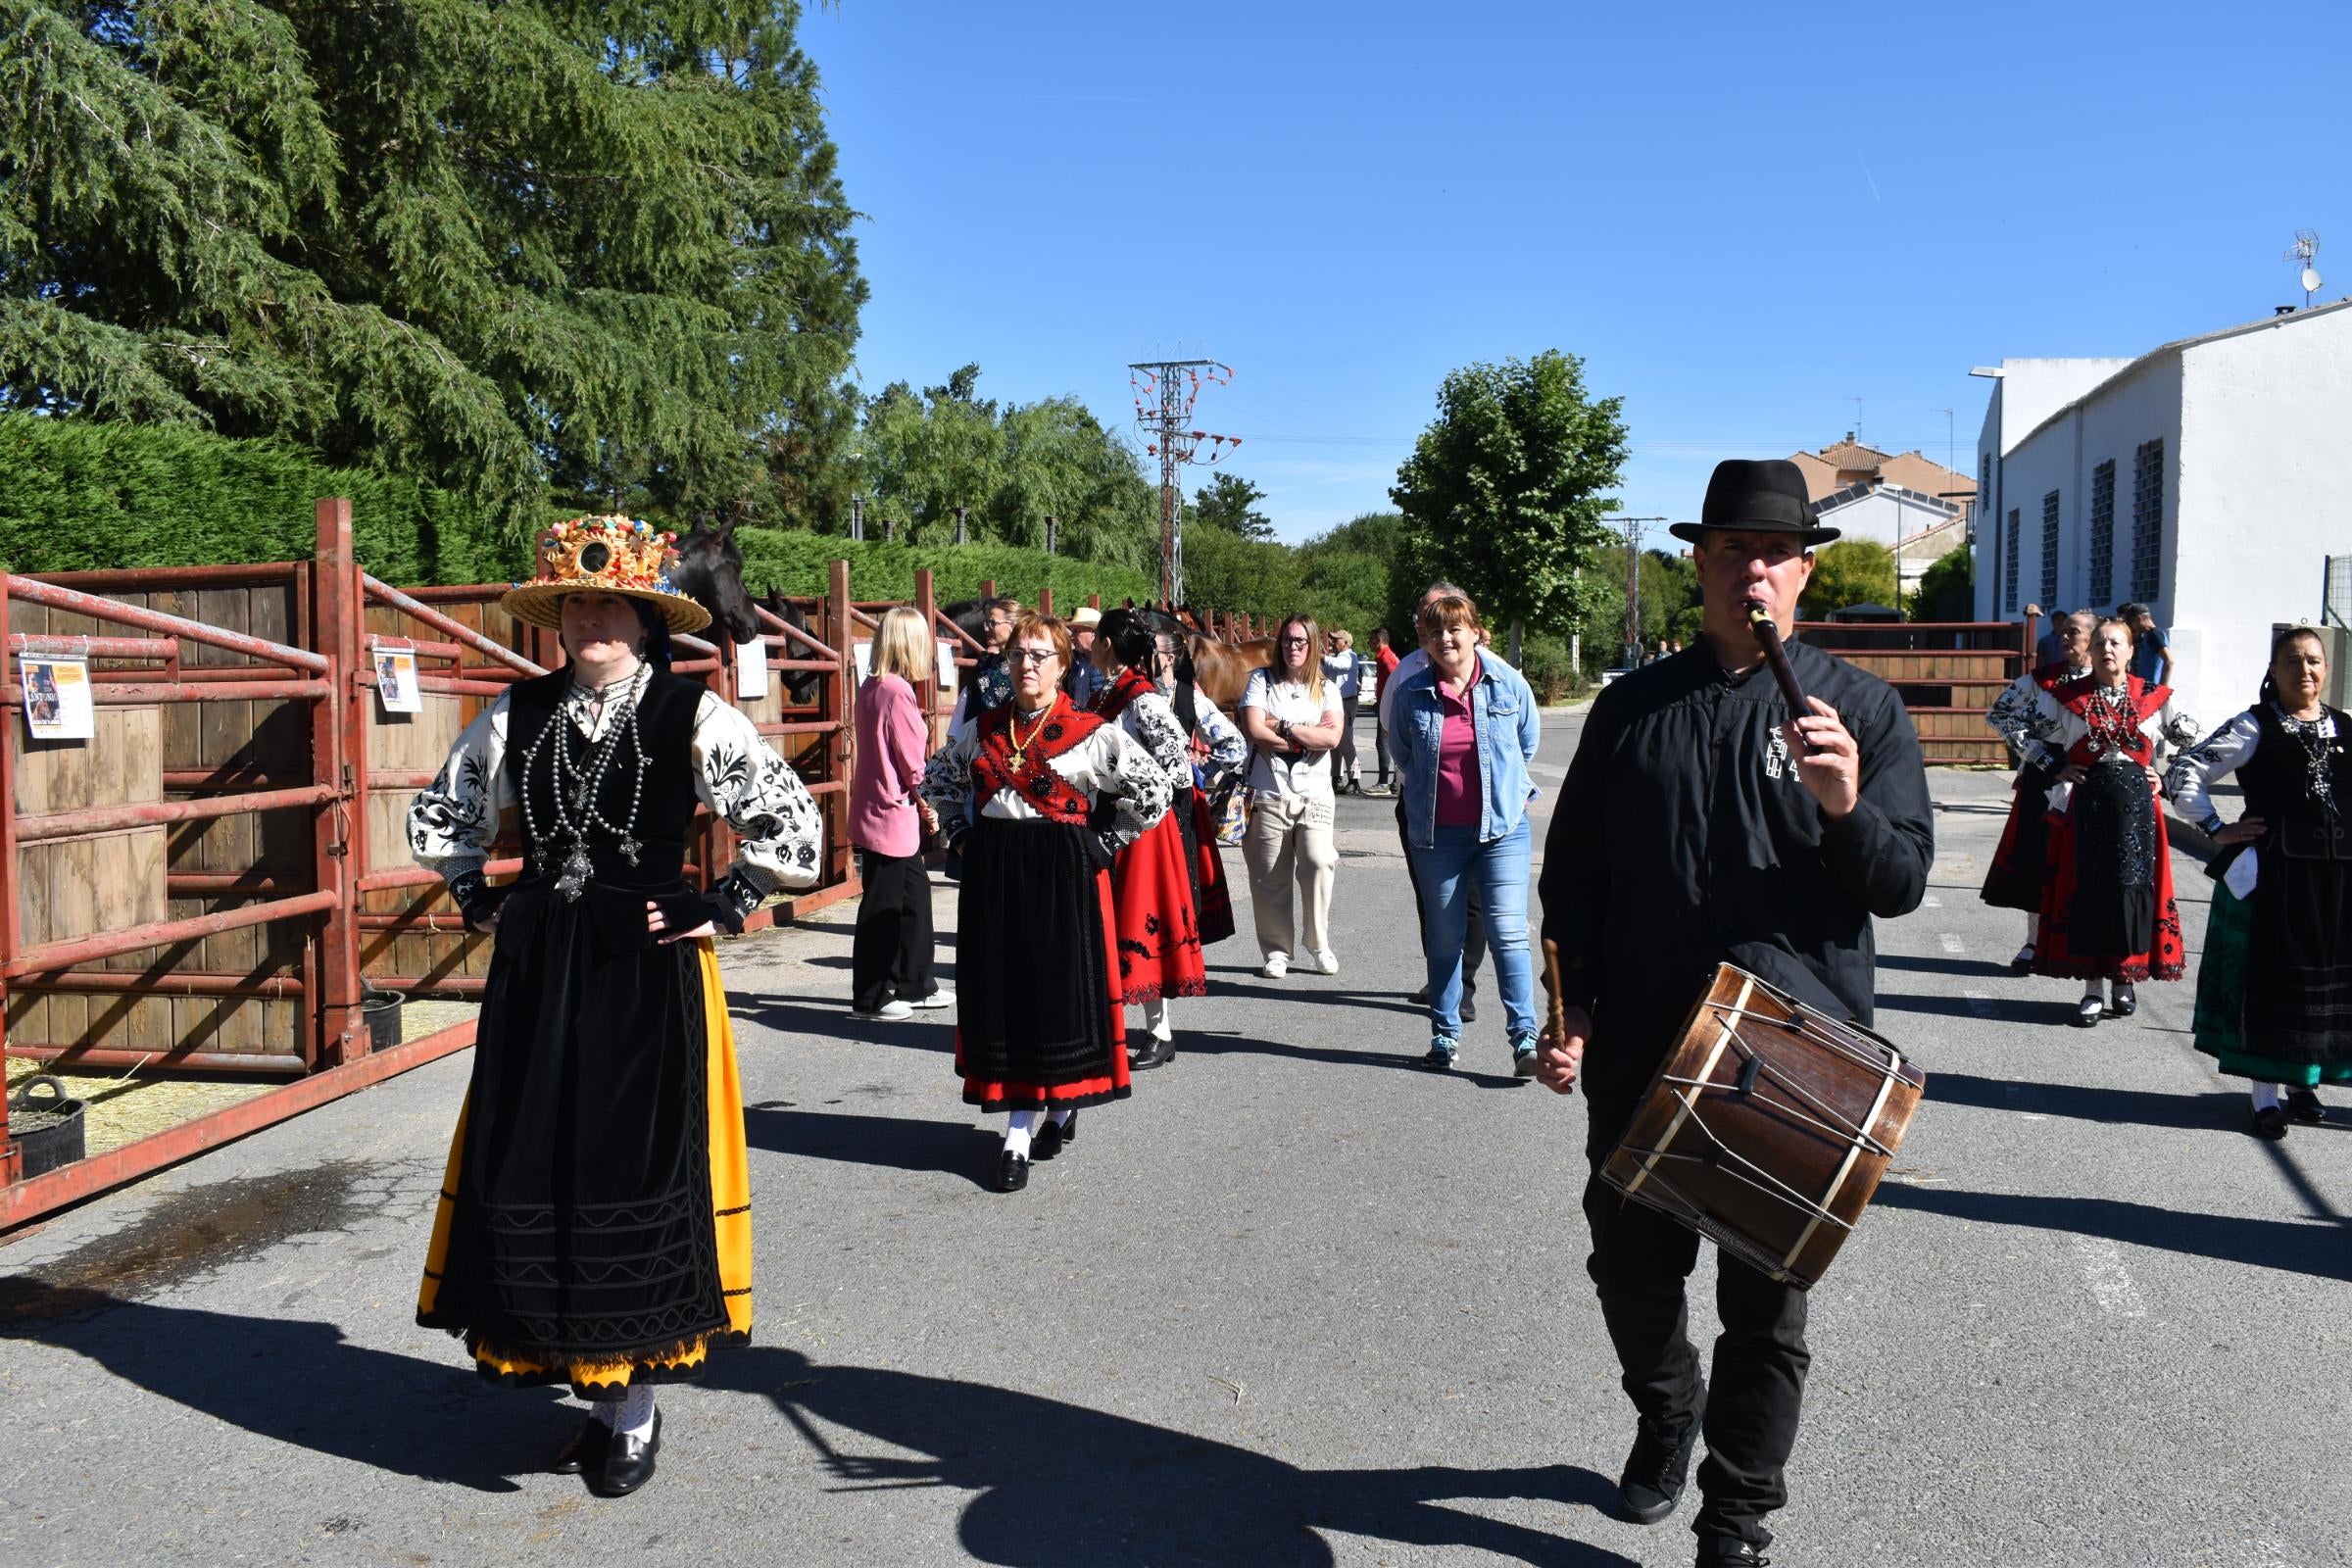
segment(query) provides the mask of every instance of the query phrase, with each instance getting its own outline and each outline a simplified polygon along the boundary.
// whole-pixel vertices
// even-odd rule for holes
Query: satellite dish
[[[2321,289],[2323,280],[2316,269],[2306,267],[2301,272],[2300,283],[2303,290],[2308,294],[2317,294]]]

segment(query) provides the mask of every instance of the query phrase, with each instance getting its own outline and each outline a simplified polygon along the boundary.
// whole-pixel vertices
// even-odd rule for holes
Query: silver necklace
[[[642,663],[636,673],[613,685],[625,687],[610,704],[604,700],[613,686],[595,689],[576,687],[524,754],[519,790],[536,873],[545,874],[552,852],[567,845],[556,888],[567,901],[576,902],[594,871],[587,845],[591,825],[600,826],[615,837],[620,855],[631,866],[637,864],[643,845],[635,838],[645,772],[650,765],[638,729],[638,709],[650,669]],[[624,821],[615,825],[601,809],[602,783],[612,766],[624,729],[636,763],[630,770],[630,799]],[[606,722],[602,740],[584,743],[585,756],[573,755],[571,710],[587,699],[604,705]],[[548,788],[556,819],[543,834],[532,805],[531,774],[541,751],[549,753]]]

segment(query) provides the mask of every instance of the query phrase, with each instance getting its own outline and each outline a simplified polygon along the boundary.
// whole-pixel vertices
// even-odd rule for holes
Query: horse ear
[[[718,529],[716,535],[717,541],[723,544],[731,541],[741,520],[740,514],[729,517]]]

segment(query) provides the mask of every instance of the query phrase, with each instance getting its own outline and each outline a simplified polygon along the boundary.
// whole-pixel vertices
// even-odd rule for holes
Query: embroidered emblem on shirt
[[[1777,726],[1771,730],[1765,765],[1765,770],[1769,778],[1778,780],[1789,775],[1793,770],[1791,760],[1782,730]]]

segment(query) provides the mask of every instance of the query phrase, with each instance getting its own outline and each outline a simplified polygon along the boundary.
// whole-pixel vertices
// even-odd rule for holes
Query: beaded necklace
[[[2131,699],[2130,686],[2126,685],[2094,689],[2089,695],[2083,716],[2088,733],[2088,740],[2094,759],[2111,754],[2120,756],[2132,749],[2138,726],[2138,715]]]
[[[2306,760],[2306,796],[2329,818],[2335,817],[2338,808],[2333,794],[2328,738],[2323,731],[2328,722],[2324,710],[2321,718],[2299,719],[2287,713],[2281,705],[2274,705],[2284,730],[2299,743]]]
[[[619,852],[628,864],[636,865],[642,846],[634,835],[642,798],[644,775],[650,763],[638,732],[638,705],[651,669],[642,663],[634,674],[615,684],[624,688],[606,708],[606,725],[602,741],[584,742],[586,756],[573,756],[571,710],[590,701],[602,702],[612,686],[593,691],[576,686],[524,754],[519,790],[527,832],[532,840],[534,872],[545,874],[551,853],[568,840],[556,889],[568,901],[576,902],[594,871],[587,848],[590,825],[601,826],[617,839]],[[624,822],[615,824],[602,812],[600,802],[602,784],[612,766],[624,728],[636,762],[630,773],[631,796]],[[555,818],[550,831],[543,834],[533,808],[529,778],[541,751],[549,754],[548,778]]]

